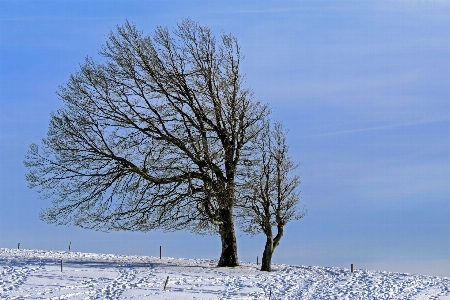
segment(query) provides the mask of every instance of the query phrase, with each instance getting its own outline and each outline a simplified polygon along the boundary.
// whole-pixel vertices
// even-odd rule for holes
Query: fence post
[[[18,249],[20,249],[20,243],[18,243]]]
[[[71,242],[69,242],[68,252],[70,253],[71,249]]]
[[[257,259],[256,264],[259,265],[258,257],[257,255]]]
[[[160,246],[160,260],[162,257],[162,246]]]
[[[63,260],[61,260],[61,273],[63,270]]]
[[[164,286],[164,290],[166,290],[166,289],[167,283],[168,285],[169,276],[167,276]]]
[[[355,272],[354,271],[354,264],[351,264],[351,273]]]

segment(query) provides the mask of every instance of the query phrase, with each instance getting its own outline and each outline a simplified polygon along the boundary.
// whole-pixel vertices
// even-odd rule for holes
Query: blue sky
[[[274,263],[349,267],[352,262],[358,268],[450,276],[450,1],[113,1],[2,1],[0,5],[0,247],[16,247],[19,241],[24,248],[65,250],[70,240],[74,251],[151,255],[159,255],[160,244],[166,256],[200,258],[218,258],[220,251],[219,236],[203,237],[184,232],[170,233],[102,233],[71,227],[58,227],[39,221],[38,213],[50,203],[39,199],[36,192],[27,188],[23,160],[30,143],[37,142],[46,135],[50,113],[62,105],[55,93],[87,56],[98,58],[97,51],[105,41],[109,32],[127,19],[149,34],[158,26],[172,27],[183,18],[188,17],[211,28],[218,35],[224,32],[236,35],[246,57],[241,70],[246,73],[246,85],[254,90],[255,99],[271,105],[274,119],[282,122],[289,130],[288,140],[292,155],[300,166],[302,201],[308,208],[308,217],[287,226],[286,233],[274,255]],[[238,240],[239,260],[253,261],[263,253],[264,238],[239,235]]]

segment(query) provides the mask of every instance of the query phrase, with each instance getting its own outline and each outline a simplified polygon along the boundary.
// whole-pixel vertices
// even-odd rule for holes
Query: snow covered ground
[[[237,268],[216,268],[217,261],[137,256],[130,256],[73,252],[72,253],[51,251],[6,249],[2,248],[0,252],[0,299],[270,299],[337,299],[450,299],[450,279],[429,276],[358,270],[353,274],[347,269],[282,265],[275,265],[272,273],[260,272],[255,263],[243,263]],[[165,292],[163,288],[168,275],[169,279]],[[61,273],[61,260],[63,260],[63,270]]]

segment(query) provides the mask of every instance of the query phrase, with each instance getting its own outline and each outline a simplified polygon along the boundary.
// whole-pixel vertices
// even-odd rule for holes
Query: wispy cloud
[[[392,129],[413,126],[422,125],[435,123],[444,122],[450,121],[450,118],[444,118],[442,119],[430,120],[426,120],[414,122],[405,123],[401,124],[394,124],[381,126],[362,128],[346,130],[341,131],[331,132],[314,135],[312,136],[315,137],[333,136],[338,135],[351,134],[371,131],[382,130]]]
[[[341,104],[343,100],[336,96],[346,96],[345,103],[354,102],[354,96],[362,93],[366,94],[370,91],[371,93],[375,92],[379,93],[385,91],[382,96],[387,98],[386,92],[388,88],[395,88],[409,86],[420,81],[424,77],[422,73],[415,71],[408,71],[399,73],[391,73],[367,77],[324,79],[313,80],[292,78],[294,79],[273,80],[273,78],[265,84],[261,84],[258,89],[264,94],[269,94],[284,95],[280,98],[289,99],[289,95],[294,95],[296,99],[310,99],[314,98],[314,103],[317,104],[317,97],[320,97],[320,102],[334,102],[339,101]],[[396,98],[399,95],[395,94]]]
[[[81,20],[104,20],[121,19],[126,17],[117,16],[113,17],[65,17],[43,16],[33,16],[31,17],[16,17],[4,18],[0,18],[0,22],[5,22],[10,21],[14,22],[21,21],[62,21]]]
[[[298,11],[305,8],[269,8],[265,9],[246,9],[237,11],[237,13],[256,14],[278,13],[285,13],[289,12]]]
[[[373,3],[376,8],[381,9],[387,11],[403,11],[404,13],[405,9],[417,11],[424,13],[424,9],[427,10],[444,7],[450,7],[450,1],[446,0],[403,0],[399,1],[376,1]]]
[[[302,2],[296,1],[287,1],[282,3],[283,7],[275,6],[277,7],[261,8],[261,6],[264,2],[256,2],[259,8],[255,9],[252,8],[248,9],[243,9],[236,12],[241,13],[261,14],[274,13],[282,13],[300,11],[306,11],[315,10],[318,12],[325,10],[326,11],[353,11],[362,9],[360,4],[355,5],[354,3],[350,2],[344,2],[336,3],[336,1],[306,1]],[[273,3],[269,2],[265,2],[270,4],[272,7]]]
[[[320,95],[339,92],[363,90],[386,88],[387,87],[399,85],[412,82],[418,80],[420,77],[419,73],[415,72],[406,72],[399,74],[389,74],[381,76],[366,78],[359,78],[344,80],[332,80],[310,81],[306,81],[298,82],[298,90],[304,95]]]

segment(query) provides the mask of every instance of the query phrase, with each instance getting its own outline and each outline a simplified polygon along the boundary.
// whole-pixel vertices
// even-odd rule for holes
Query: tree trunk
[[[263,254],[261,265],[261,271],[264,271],[271,272],[271,263],[272,257],[274,250],[273,245],[273,241],[272,237],[267,237],[266,242],[265,248]]]
[[[239,265],[238,260],[236,239],[232,209],[221,209],[221,213],[223,222],[219,229],[222,245],[222,251],[218,265],[220,267],[234,267]]]

